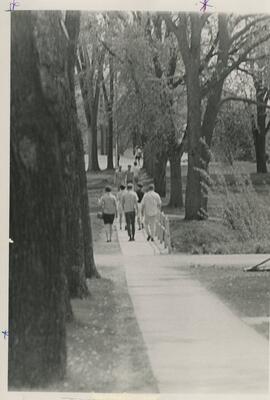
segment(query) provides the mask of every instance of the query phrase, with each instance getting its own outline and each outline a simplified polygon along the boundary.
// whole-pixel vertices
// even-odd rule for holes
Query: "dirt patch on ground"
[[[205,267],[199,266],[187,268],[194,278],[198,279],[207,289],[216,293],[221,300],[226,304],[241,318],[251,317],[255,318],[262,317],[269,317],[270,293],[270,272],[255,272],[249,273],[243,271],[243,267]],[[252,324],[252,327],[265,337],[269,338],[269,324],[266,322],[261,322],[258,318],[258,323]]]

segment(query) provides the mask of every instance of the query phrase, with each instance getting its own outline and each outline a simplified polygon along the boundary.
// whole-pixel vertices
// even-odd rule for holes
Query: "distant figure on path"
[[[139,181],[139,174],[140,168],[138,166],[136,161],[134,162],[133,171],[133,180],[134,188],[137,189],[137,185]]]
[[[161,208],[161,199],[159,195],[159,194],[154,191],[154,185],[150,183],[148,192],[143,196],[142,203],[142,215],[144,215],[144,223],[147,235],[147,241],[152,240],[150,241],[154,241],[156,226],[156,220],[158,213]]]
[[[117,194],[118,212],[119,217],[120,231],[122,228],[122,224],[124,216],[124,211],[122,206],[122,202],[123,196],[126,192],[125,187],[124,185],[120,185],[120,189],[118,193]]]
[[[118,170],[116,170],[114,180],[114,182],[117,188],[117,190],[119,190],[121,185],[125,185],[125,173],[126,172],[122,171],[122,167],[120,164]]]
[[[103,219],[105,227],[107,242],[111,242],[112,232],[112,227],[114,220],[115,216],[117,219],[117,203],[116,198],[111,192],[111,188],[110,186],[106,186],[105,190],[105,194],[101,197],[100,202],[101,209],[103,214]]]
[[[138,212],[137,219],[139,230],[141,230],[143,226],[142,219],[142,202],[141,204],[144,195],[143,186],[141,183],[138,183],[138,190],[137,188],[136,192],[138,199]]]
[[[127,186],[127,191],[123,194],[122,201],[122,206],[125,213],[125,217],[127,226],[127,229],[129,237],[129,241],[134,241],[135,239],[135,221],[136,211],[138,214],[138,200],[137,195],[133,190],[133,186],[130,182]]]
[[[137,162],[140,168],[140,161],[142,157],[142,151],[139,145],[136,149],[135,158],[135,159]]]
[[[128,165],[128,170],[126,172],[126,182],[125,182],[127,186],[129,183],[133,184],[134,178],[134,173],[131,169],[131,165]]]

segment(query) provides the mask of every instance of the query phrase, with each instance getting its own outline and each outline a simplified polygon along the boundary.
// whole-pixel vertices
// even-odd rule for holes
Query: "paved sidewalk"
[[[229,257],[224,261],[224,257],[215,256],[159,255],[156,247],[151,243],[146,242],[145,237],[141,231],[136,232],[135,242],[129,242],[126,231],[120,231],[118,236],[125,266],[128,286],[138,322],[146,344],[150,361],[161,393],[256,393],[268,391],[268,359],[269,349],[268,342],[254,330],[237,317],[214,295],[210,293],[198,282],[191,279],[186,271],[181,270],[181,266],[202,263],[209,265],[217,263],[230,265]],[[238,266],[244,259],[244,265],[251,261],[251,264],[264,257],[250,256],[245,257],[239,256],[230,258]]]

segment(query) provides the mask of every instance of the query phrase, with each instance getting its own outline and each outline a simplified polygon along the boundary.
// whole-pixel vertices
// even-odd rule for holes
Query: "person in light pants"
[[[156,228],[156,222],[159,211],[161,208],[161,199],[159,195],[159,194],[154,191],[154,185],[150,183],[148,192],[145,194],[142,200],[142,215],[144,215],[144,224],[147,235],[147,241],[152,240],[150,241],[154,241],[155,234]]]

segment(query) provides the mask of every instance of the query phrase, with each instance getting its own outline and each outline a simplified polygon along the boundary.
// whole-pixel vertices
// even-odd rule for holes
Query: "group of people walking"
[[[134,182],[128,181],[126,176],[126,185],[122,183],[120,185],[119,190],[116,197],[112,194],[110,186],[106,186],[104,195],[100,198],[100,205],[105,228],[107,242],[111,242],[112,236],[112,228],[114,219],[119,217],[119,226],[121,230],[124,226],[128,233],[129,241],[135,241],[136,223],[136,215],[137,217],[138,229],[140,230],[144,228],[147,234],[147,240],[154,241],[156,226],[156,221],[158,213],[161,208],[161,200],[159,194],[155,192],[154,184],[150,184],[146,193],[143,191],[143,185],[139,182],[136,183],[136,190],[134,190]]]
[[[121,166],[118,167],[118,170],[116,170],[115,175],[114,182],[118,189],[119,190],[121,185],[122,186],[126,186],[130,183],[131,183],[136,187],[139,181],[139,173],[140,169],[136,160],[134,163],[133,167],[129,164],[128,167],[127,171],[123,171]]]

